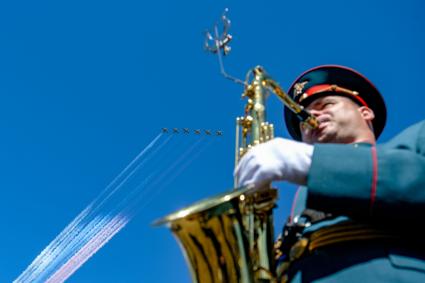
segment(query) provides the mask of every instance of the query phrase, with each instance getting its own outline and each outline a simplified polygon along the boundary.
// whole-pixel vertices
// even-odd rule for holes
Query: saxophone
[[[237,188],[237,179],[233,190],[198,202],[156,221],[153,225],[167,225],[175,236],[180,244],[191,272],[192,282],[201,283],[256,283],[277,282],[275,271],[275,264],[273,250],[274,237],[273,218],[273,209],[276,205],[277,191],[269,184],[257,189],[252,186]],[[313,128],[318,127],[318,121],[301,106],[294,102],[270,76],[265,71],[262,67],[258,66],[248,72],[244,87],[243,97],[247,99],[243,116],[236,118],[236,136],[235,165],[241,157],[254,146],[274,138],[274,126],[266,120],[266,100],[269,92],[276,94],[286,106],[296,113],[302,122]],[[232,37],[226,36],[218,40],[218,33],[216,28],[215,48],[210,49],[220,54],[220,49],[229,50],[226,46]],[[248,83],[248,77],[252,77],[252,81]],[[226,74],[222,67],[222,73],[231,78]],[[219,57],[221,67],[221,57]]]

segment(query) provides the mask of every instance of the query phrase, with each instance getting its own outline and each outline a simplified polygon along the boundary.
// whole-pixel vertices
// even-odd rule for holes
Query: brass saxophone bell
[[[274,189],[260,190],[247,187],[232,192],[219,195],[196,203],[156,221],[153,225],[167,225],[180,243],[191,271],[192,282],[201,283],[256,283],[259,277],[272,279],[272,271],[274,267],[272,262],[265,262],[263,258],[272,258],[272,255],[265,255],[260,259],[257,249],[261,247],[262,251],[272,251],[273,243],[273,231],[272,210],[275,205],[277,194]]]

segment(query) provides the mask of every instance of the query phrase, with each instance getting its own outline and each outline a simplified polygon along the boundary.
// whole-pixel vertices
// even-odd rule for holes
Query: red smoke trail
[[[73,274],[77,270],[92,256],[101,248],[117,233],[128,223],[135,214],[133,210],[135,205],[137,205],[137,201],[129,204],[124,208],[120,214],[116,216],[107,224],[85,245],[71,258],[54,274],[45,283],[58,283],[63,282]],[[174,162],[149,184],[147,190],[158,184],[159,180],[163,180],[172,172],[172,178],[168,180],[170,182],[177,176],[202,152],[210,145],[210,142],[205,145],[195,155],[190,158],[187,158],[192,151],[201,143],[202,139],[196,142],[187,150]],[[174,170],[176,167],[183,163],[183,165],[179,169]],[[125,211],[132,211],[133,213],[124,214]],[[148,202],[152,201],[148,198]],[[121,215],[129,215],[128,217]]]
[[[102,247],[117,233],[131,220],[127,218],[119,215],[114,217],[111,221],[88,242],[76,253],[58,270],[45,282],[48,283],[56,283],[63,282],[73,274],[77,270]]]

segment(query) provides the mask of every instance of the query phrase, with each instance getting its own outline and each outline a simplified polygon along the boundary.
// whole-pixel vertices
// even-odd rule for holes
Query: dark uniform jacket
[[[385,144],[375,146],[367,144],[316,144],[314,150],[312,164],[308,177],[307,188],[300,188],[293,211],[295,216],[305,209],[323,212],[320,218],[304,229],[303,236],[310,240],[309,249],[291,263],[288,274],[290,282],[425,282],[425,235],[422,229],[425,223],[425,120],[410,127]]]

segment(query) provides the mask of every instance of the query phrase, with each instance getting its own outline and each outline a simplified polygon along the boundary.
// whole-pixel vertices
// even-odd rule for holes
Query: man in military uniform
[[[301,185],[295,197],[292,213],[285,227],[282,243],[278,252],[278,272],[284,282],[425,282],[425,244],[419,228],[425,221],[425,122],[421,122],[410,127],[385,144],[377,145],[376,141],[385,126],[386,110],[384,102],[379,92],[368,79],[354,70],[340,66],[327,65],[306,71],[292,85],[287,93],[317,118],[320,124],[317,129],[310,129],[302,124],[290,110],[285,109],[285,119],[290,134],[296,141],[280,138],[259,145],[250,150],[239,163],[235,173],[240,185],[255,184],[259,186],[268,182],[282,180]]]

